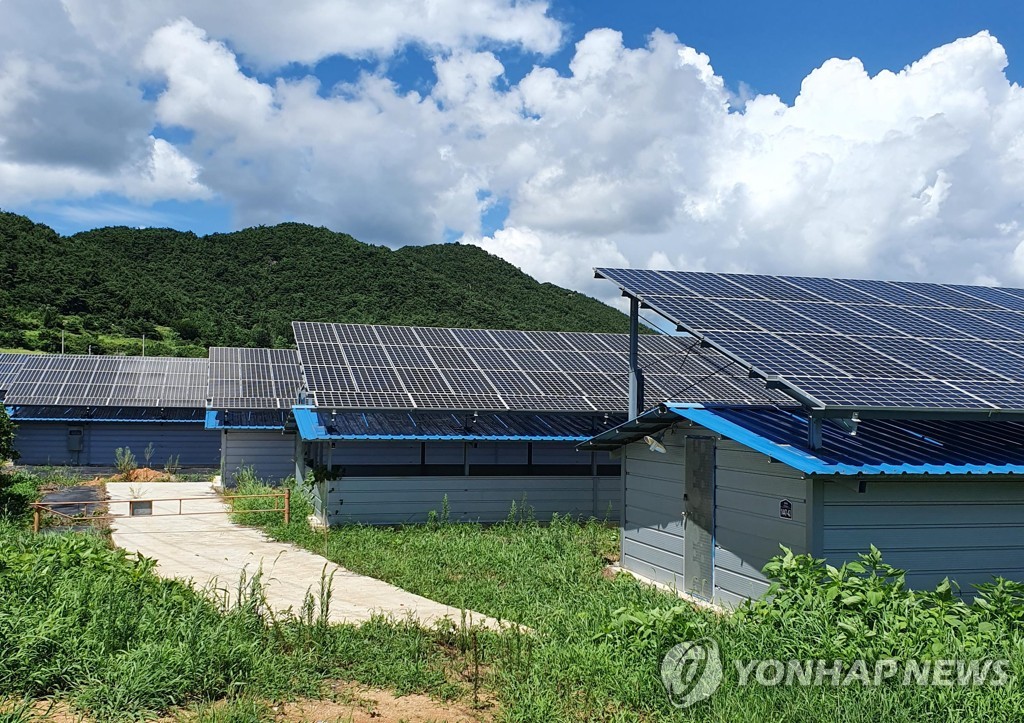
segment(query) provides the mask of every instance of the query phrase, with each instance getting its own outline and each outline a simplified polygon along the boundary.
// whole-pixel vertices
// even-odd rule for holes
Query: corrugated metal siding
[[[911,587],[930,588],[946,577],[957,581],[967,594],[972,584],[987,582],[995,575],[1024,581],[1024,483],[1018,480],[969,477],[931,478],[924,479],[868,481],[865,492],[859,494],[857,481],[825,480],[823,484],[823,553],[832,565],[853,559],[873,544],[880,549],[887,563],[908,570],[907,581]]]
[[[19,463],[30,465],[55,465],[78,464],[78,454],[68,451],[67,438],[67,425],[52,423],[22,423],[17,426],[15,441],[15,448],[20,454]]]
[[[625,511],[623,527],[621,564],[627,569],[653,580],[682,589],[684,568],[683,488],[685,455],[682,436],[670,434],[662,440],[668,452],[661,454],[650,451],[646,444],[638,443],[629,445],[624,452],[625,498]]]
[[[77,425],[24,422],[17,427],[16,447],[21,454],[20,463],[37,465],[58,464],[113,466],[115,462],[115,450],[119,447],[129,447],[135,455],[140,465],[144,463],[144,450],[150,442],[155,449],[150,465],[161,469],[170,456],[180,456],[180,465],[216,467],[220,456],[219,433],[205,430],[201,424],[157,423],[124,424],[118,423],[88,423]],[[68,451],[67,434],[70,425],[84,429],[82,451],[78,454]]]
[[[150,465],[161,469],[171,456],[179,457],[179,464],[186,466],[201,466],[216,467],[220,457],[220,441],[218,432],[207,430],[201,425],[143,423],[139,424],[85,424],[85,446],[89,460],[83,464],[112,466],[115,461],[115,450],[119,447],[129,447],[136,457],[140,465],[144,464],[143,453],[148,444],[153,443],[154,451]]]
[[[733,607],[744,599],[763,595],[769,583],[760,571],[771,557],[778,554],[780,543],[789,547],[796,553],[807,552],[808,498],[810,494],[811,483],[790,467],[769,461],[767,457],[728,439],[718,441],[716,460],[715,601]],[[780,518],[780,503],[784,498],[792,503],[793,520]]]
[[[253,466],[256,474],[260,479],[271,482],[278,482],[294,474],[295,435],[279,431],[239,430],[223,430],[222,435],[222,479],[226,485],[233,486],[234,482],[233,475],[242,467]]]
[[[618,477],[443,477],[348,477],[327,481],[328,523],[332,525],[347,523],[382,524],[418,523],[426,521],[431,510],[441,511],[443,498],[447,494],[451,520],[494,522],[506,519],[513,503],[521,508],[524,503],[533,509],[534,516],[541,521],[549,519],[554,513],[603,518],[611,505],[614,519],[618,518]]]

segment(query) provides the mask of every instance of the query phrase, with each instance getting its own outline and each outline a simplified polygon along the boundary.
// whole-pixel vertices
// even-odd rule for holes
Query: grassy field
[[[263,601],[258,579],[241,581],[236,589],[224,591],[235,604],[228,610],[180,583],[158,579],[152,572],[153,561],[126,555],[95,534],[33,535],[25,530],[28,504],[36,498],[40,478],[18,473],[0,485],[0,699],[0,721],[27,720],[30,701],[49,698],[62,701],[98,720],[130,720],[176,710],[187,720],[265,720],[266,702],[303,696],[316,698],[328,695],[331,681],[354,681],[405,693],[424,692],[438,699],[472,699],[472,688],[463,675],[471,644],[465,632],[448,628],[428,632],[408,624],[376,620],[361,627],[328,625],[312,603],[294,616],[272,616]],[[204,703],[225,699],[232,702],[227,708],[203,708]],[[196,704],[198,713],[182,707]]]
[[[81,329],[79,320],[75,317],[68,317],[77,331],[66,331],[64,350],[69,354],[106,354],[136,356],[142,355],[143,347],[141,336],[126,336],[113,333],[86,333]],[[155,327],[156,334],[148,337],[145,346],[146,356],[206,357],[207,353],[206,347],[181,340],[169,327]],[[0,352],[39,354],[60,352],[60,331],[46,333],[43,329],[28,329],[22,331],[23,344],[16,347],[1,347]]]
[[[698,609],[625,576],[608,574],[605,563],[617,554],[616,531],[601,523],[557,518],[544,525],[519,512],[498,525],[449,524],[440,513],[431,524],[396,528],[345,527],[325,533],[307,528],[303,497],[296,492],[291,526],[274,512],[242,519],[357,570],[441,601],[521,623],[531,630],[497,633],[451,629],[426,630],[382,619],[362,627],[326,625],[312,604],[294,616],[271,616],[263,604],[257,579],[230,591],[238,604],[227,610],[180,584],[155,578],[151,561],[125,556],[97,535],[31,536],[24,531],[25,512],[40,480],[20,474],[0,501],[0,700],[56,698],[100,720],[120,720],[171,711],[188,720],[266,720],[275,714],[270,703],[302,696],[324,697],[334,681],[354,681],[403,693],[423,692],[440,700],[459,700],[483,720],[522,721],[1013,721],[1024,708],[1024,696],[1018,683],[1003,687],[823,685],[810,687],[743,685],[729,661],[773,658],[850,659],[1009,659],[1014,679],[1024,681],[1024,587],[1008,584],[987,591],[978,604],[966,605],[944,590],[919,595],[902,589],[898,575],[871,552],[861,566],[831,570],[802,557],[780,557],[772,574],[779,582],[775,597],[730,616]],[[726,662],[722,687],[708,699],[682,711],[673,707],[660,680],[661,659],[675,643],[707,637],[717,641]],[[27,719],[15,709],[6,719]]]
[[[273,536],[298,543],[356,571],[378,577],[433,599],[515,621],[534,628],[534,635],[487,636],[482,643],[489,676],[486,682],[500,699],[502,718],[514,721],[578,720],[813,721],[922,721],[1016,720],[1024,708],[1024,694],[1017,683],[1003,687],[953,687],[829,685],[807,687],[743,685],[729,661],[775,659],[1008,659],[1016,680],[1024,680],[1024,587],[1010,584],[985,595],[981,604],[965,605],[944,589],[918,594],[903,589],[901,577],[871,552],[862,564],[834,571],[801,557],[780,558],[775,574],[781,584],[772,602],[761,602],[734,616],[699,610],[626,575],[608,576],[604,563],[617,551],[617,532],[596,521],[579,522],[559,517],[544,526],[520,514],[494,526],[444,523],[388,528],[349,526],[325,532],[309,530],[300,513],[290,527],[268,518],[260,521]],[[723,685],[711,698],[683,711],[673,708],[661,683],[660,663],[667,650],[678,642],[705,637],[717,640],[726,661]]]

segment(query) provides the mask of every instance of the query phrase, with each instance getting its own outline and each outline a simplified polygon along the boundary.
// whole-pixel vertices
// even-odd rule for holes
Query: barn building
[[[628,339],[627,335],[425,328],[307,323],[293,324],[309,404],[293,409],[302,447],[300,478],[313,471],[317,516],[324,525],[351,522],[386,524],[424,521],[446,498],[450,519],[494,521],[506,518],[513,504],[529,507],[540,520],[556,513],[618,519],[621,508],[619,463],[603,451],[576,452],[577,444],[625,420]],[[662,394],[674,390],[684,399],[742,400],[756,393],[765,401],[773,397],[744,376],[709,375],[707,366],[687,378],[674,373],[681,345],[669,336],[646,335],[639,339],[639,353],[652,370],[647,382]]]
[[[161,468],[169,462],[183,466],[216,467],[219,456],[219,438],[204,428],[208,362],[204,359],[58,355],[0,354],[0,383],[7,412],[17,425],[15,446],[24,465],[114,466],[116,448],[129,447],[141,465],[147,447],[152,450],[150,465]]]
[[[598,276],[614,281],[630,299],[633,319],[642,307],[652,309],[678,328],[695,359],[711,351],[729,361],[721,369],[744,373],[787,400],[766,404],[754,397],[735,404],[697,403],[651,392],[631,394],[629,421],[594,437],[580,448],[611,451],[622,459],[622,566],[636,574],[727,606],[764,593],[768,584],[760,569],[782,546],[839,564],[876,545],[889,563],[906,569],[910,586],[930,588],[947,576],[959,583],[964,594],[996,575],[1024,579],[1024,428],[1024,291],[930,284],[701,273],[598,269]],[[633,389],[642,390],[643,362],[634,357],[630,362]]]
[[[209,381],[205,427],[219,435],[221,479],[225,486],[233,486],[236,474],[243,468],[250,468],[257,478],[274,484],[296,474],[297,442],[291,407],[299,402],[302,383],[300,364],[295,350],[214,347],[209,350]]]

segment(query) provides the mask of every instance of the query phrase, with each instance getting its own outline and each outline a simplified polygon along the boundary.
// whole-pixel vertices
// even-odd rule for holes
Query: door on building
[[[711,600],[713,596],[714,496],[715,442],[713,438],[692,436],[685,439],[684,490],[684,591],[705,600]]]

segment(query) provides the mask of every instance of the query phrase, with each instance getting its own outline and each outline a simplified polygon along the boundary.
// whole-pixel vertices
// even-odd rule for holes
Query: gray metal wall
[[[625,568],[657,582],[683,589],[684,560],[683,493],[685,456],[683,435],[668,432],[662,440],[667,452],[663,454],[653,452],[643,443],[631,444],[624,449],[623,468],[625,507],[622,529],[622,564]]]
[[[505,520],[514,502],[520,509],[525,504],[539,521],[549,520],[554,513],[603,518],[611,510],[611,520],[618,520],[619,477],[486,477],[482,476],[426,477],[405,477],[353,477],[327,481],[321,494],[327,499],[327,523],[331,525],[347,523],[382,524],[418,523],[426,521],[431,510],[441,511],[443,499],[447,494],[451,520],[494,522]]]
[[[148,444],[153,443],[154,451],[150,464],[155,468],[162,468],[170,456],[180,456],[180,465],[216,467],[220,458],[220,438],[217,432],[204,429],[203,424],[161,423],[93,423],[79,424],[19,422],[16,434],[16,448],[21,455],[19,463],[35,465],[92,465],[112,467],[115,462],[115,450],[119,447],[129,447],[136,457],[139,465],[144,464],[144,451]],[[68,427],[79,427],[83,430],[82,451],[77,453],[68,450]]]
[[[780,552],[779,545],[784,545],[798,554],[808,552],[808,499],[811,494],[812,483],[795,470],[728,439],[720,439],[716,452],[715,579],[715,601],[726,606],[734,606],[745,599],[759,597],[767,590],[768,581],[760,571],[769,559]],[[788,500],[792,509],[792,519],[785,519],[779,514],[782,500]]]
[[[223,430],[221,438],[221,463],[222,483],[227,486],[234,486],[234,475],[242,467],[252,466],[258,478],[268,482],[276,483],[295,474],[294,454],[295,450],[295,435],[273,430]]]
[[[68,451],[68,428],[66,424],[22,422],[18,424],[15,439],[15,448],[20,454],[19,463],[33,465],[63,465],[78,464],[79,456],[75,453]],[[86,460],[87,456],[84,450],[81,454],[81,459]],[[113,465],[114,460],[112,458],[108,464]]]
[[[769,585],[760,568],[785,545],[798,554],[808,550],[808,499],[812,485],[797,472],[731,440],[719,439],[715,453],[715,479],[713,600],[731,607],[747,598],[761,596]],[[636,442],[624,449],[625,518],[622,536],[622,566],[647,578],[683,590],[685,581],[683,500],[685,456],[683,429],[674,429],[662,439],[668,453],[652,453],[646,444]],[[780,518],[780,502],[785,499],[792,505],[792,520]],[[711,434],[701,430],[687,430],[692,434]]]
[[[886,562],[908,570],[907,582],[910,587],[926,588],[934,586],[947,576],[960,584],[964,592],[970,594],[972,584],[991,581],[993,574],[1024,582],[1024,483],[1011,477],[966,477],[874,478],[867,480],[864,493],[859,493],[857,480],[824,479],[817,484],[822,493],[823,527],[820,544],[831,565],[855,558],[873,544],[881,550]]]

